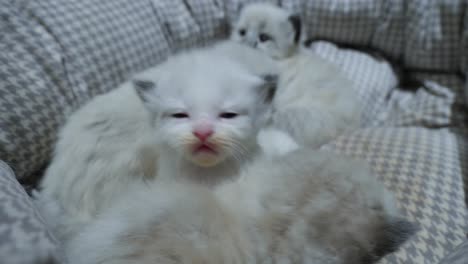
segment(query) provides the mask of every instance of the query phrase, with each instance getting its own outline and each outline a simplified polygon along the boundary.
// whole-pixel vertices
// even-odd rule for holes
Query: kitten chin
[[[225,157],[224,157],[217,153],[212,152],[209,150],[203,151],[199,153],[193,154],[192,154],[190,159],[195,165],[206,168],[209,168],[217,165],[225,160]]]

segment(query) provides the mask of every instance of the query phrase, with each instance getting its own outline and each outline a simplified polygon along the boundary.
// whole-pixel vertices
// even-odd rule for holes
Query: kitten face
[[[201,167],[213,167],[228,158],[240,159],[255,137],[257,129],[267,115],[270,98],[269,95],[275,87],[274,81],[250,74],[241,67],[225,59],[193,58],[189,55],[169,64],[156,80],[135,80],[133,84],[143,102],[154,115],[155,124],[158,139],[166,146],[172,149],[182,158],[188,160]]]
[[[300,18],[287,12],[279,7],[266,3],[257,3],[248,5],[242,9],[238,22],[233,28],[231,35],[231,39],[235,41],[240,42],[261,50],[273,58],[280,59],[291,56],[295,51],[298,45],[300,36],[301,26]]]

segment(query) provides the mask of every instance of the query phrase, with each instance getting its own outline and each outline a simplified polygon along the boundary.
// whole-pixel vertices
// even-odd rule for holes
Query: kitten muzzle
[[[218,153],[216,150],[215,146],[211,144],[206,143],[202,143],[195,146],[193,153],[194,151],[194,154],[198,154],[202,153],[209,154],[217,155]]]

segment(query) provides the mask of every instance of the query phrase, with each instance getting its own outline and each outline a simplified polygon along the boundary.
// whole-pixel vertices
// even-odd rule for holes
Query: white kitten
[[[227,56],[219,56],[217,52],[207,49],[172,58],[162,69],[160,73],[152,78],[138,77],[133,83],[144,104],[151,113],[160,152],[158,178],[179,179],[188,179],[212,185],[225,178],[238,174],[241,164],[255,153],[257,131],[268,121],[271,101],[276,87],[276,77],[272,75],[257,76]]]
[[[315,147],[320,146],[346,131],[354,129],[360,125],[360,110],[353,87],[353,83],[344,76],[339,69],[304,48],[300,45],[301,33],[301,23],[300,18],[278,7],[268,3],[254,3],[244,7],[236,24],[233,28],[231,36],[232,40],[258,49],[277,61],[281,72],[278,93],[275,97],[274,103],[275,111],[273,125],[288,132],[300,143]]]
[[[53,158],[40,185],[42,191],[36,195],[36,200],[48,224],[56,231],[55,235],[61,240],[73,233],[83,224],[91,220],[104,208],[108,207],[122,191],[126,190],[128,185],[133,182],[143,182],[154,178],[156,171],[157,152],[149,120],[150,116],[142,104],[130,83],[125,83],[120,87],[106,94],[98,96],[71,115],[60,132]]]
[[[53,159],[41,183],[42,191],[36,197],[36,202],[43,212],[45,218],[60,240],[65,240],[82,226],[95,218],[103,209],[108,207],[132,184],[153,181],[159,169],[162,177],[177,177],[181,174],[187,177],[212,184],[237,172],[242,161],[248,160],[255,150],[254,140],[256,131],[268,114],[267,97],[274,87],[273,78],[267,82],[257,75],[268,71],[250,69],[258,74],[252,74],[241,66],[231,61],[233,56],[228,51],[235,47],[239,54],[252,49],[237,44],[221,43],[216,46],[197,50],[176,56],[163,64],[137,75],[137,81],[129,82],[110,92],[96,97],[72,115],[61,130]],[[156,166],[159,151],[163,151],[161,166]],[[165,142],[160,150],[159,142]]]
[[[324,152],[297,149],[286,156],[257,158],[233,181],[227,181],[213,189],[198,185],[162,182],[148,186],[137,186],[132,190],[74,240],[66,249],[70,264],[151,264],[156,263],[173,264],[188,263],[199,264],[237,263],[241,264],[258,263],[373,263],[384,255],[397,249],[414,232],[414,227],[399,216],[392,195],[359,163]]]

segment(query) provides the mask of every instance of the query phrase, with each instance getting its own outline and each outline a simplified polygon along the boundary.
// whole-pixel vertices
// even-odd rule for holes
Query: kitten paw
[[[281,156],[289,153],[295,150],[299,149],[299,145],[286,133],[277,129],[271,128],[267,128],[260,131],[257,136],[257,143],[261,148],[263,153],[267,155],[276,156]]]

